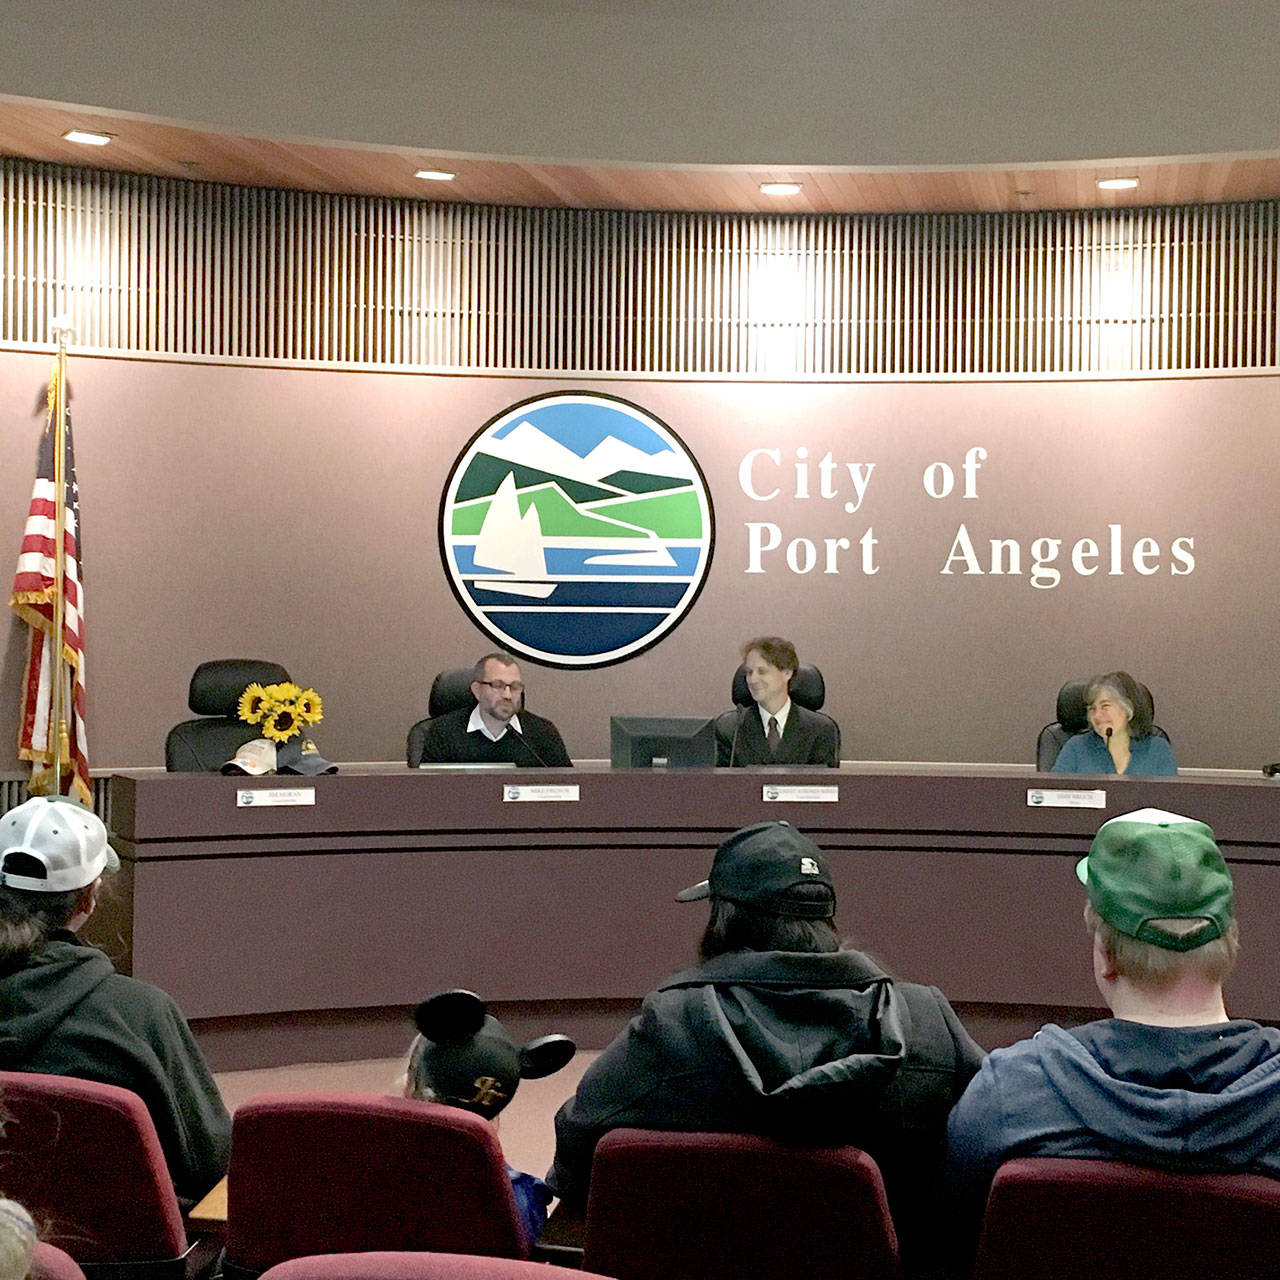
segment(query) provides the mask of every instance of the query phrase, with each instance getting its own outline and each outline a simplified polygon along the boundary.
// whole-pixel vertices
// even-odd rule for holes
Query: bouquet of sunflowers
[[[323,719],[322,700],[314,689],[304,689],[292,682],[264,685],[254,682],[246,687],[240,697],[237,710],[240,720],[252,725],[260,725],[263,736],[277,743],[284,743],[303,733],[303,726],[318,723]]]

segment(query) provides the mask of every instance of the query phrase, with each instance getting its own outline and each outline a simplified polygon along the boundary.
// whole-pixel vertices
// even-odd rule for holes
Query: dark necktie
[[[771,756],[776,756],[777,751],[780,741],[780,735],[776,717],[770,716],[768,721],[767,732],[767,742]]]

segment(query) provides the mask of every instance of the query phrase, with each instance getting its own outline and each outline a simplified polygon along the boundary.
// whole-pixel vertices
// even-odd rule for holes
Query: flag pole
[[[66,348],[68,335],[73,332],[68,320],[58,316],[53,325],[58,342],[54,412],[53,472],[55,510],[53,625],[50,679],[51,710],[48,731],[52,752],[53,776],[52,795],[60,795],[63,752],[65,743],[69,762],[69,735],[66,722],[64,635],[65,602],[64,597],[65,553],[65,433],[67,402],[66,397]]]

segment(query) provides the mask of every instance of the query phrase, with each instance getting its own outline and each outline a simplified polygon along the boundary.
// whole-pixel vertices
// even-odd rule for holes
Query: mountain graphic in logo
[[[440,507],[440,542],[446,573],[455,595],[479,625],[506,648],[552,666],[601,667],[637,654],[671,631],[693,604],[703,584],[713,551],[713,511],[705,480],[695,460],[669,427],[640,407],[614,396],[576,391],[539,396],[513,405],[489,421],[470,442],[451,470]]]

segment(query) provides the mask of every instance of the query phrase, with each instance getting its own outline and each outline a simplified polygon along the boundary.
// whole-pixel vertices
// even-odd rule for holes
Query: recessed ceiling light
[[[798,194],[801,190],[801,184],[790,182],[764,182],[759,185],[760,193],[775,196],[789,196]]]
[[[1137,188],[1139,184],[1139,179],[1135,177],[1118,177],[1098,180],[1096,184],[1097,188],[1103,190],[1128,190]]]
[[[111,140],[113,135],[105,133],[73,129],[61,135],[65,140],[81,144],[99,146],[106,146]]]
[[[415,172],[415,177],[421,179],[431,181],[452,181],[456,175],[452,172],[437,170],[422,169]]]

